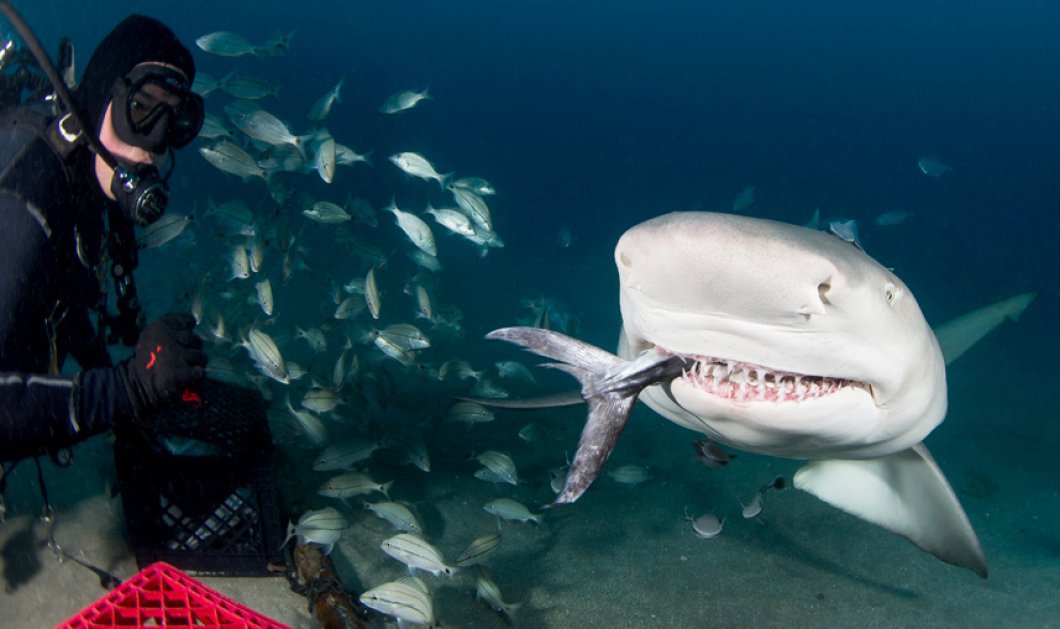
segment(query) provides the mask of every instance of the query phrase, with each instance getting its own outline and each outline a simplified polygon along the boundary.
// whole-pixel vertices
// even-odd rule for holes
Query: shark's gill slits
[[[695,384],[698,388],[718,397],[740,401],[783,402],[800,401],[822,397],[836,392],[845,387],[859,384],[849,380],[771,370],[763,366],[696,355],[694,365],[683,373],[683,378]]]

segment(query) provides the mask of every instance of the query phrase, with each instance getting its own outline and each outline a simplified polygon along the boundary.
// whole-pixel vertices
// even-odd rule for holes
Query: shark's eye
[[[885,294],[888,304],[892,304],[897,296],[897,288],[895,285],[888,283],[885,288]]]

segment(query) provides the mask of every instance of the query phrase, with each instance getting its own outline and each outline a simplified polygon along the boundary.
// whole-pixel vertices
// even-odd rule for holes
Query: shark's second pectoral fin
[[[969,569],[985,579],[987,575],[986,560],[974,530],[945,477],[922,443],[912,448],[880,458],[864,460],[814,460],[796,472],[795,486],[844,511],[906,537],[920,548],[951,564]]]

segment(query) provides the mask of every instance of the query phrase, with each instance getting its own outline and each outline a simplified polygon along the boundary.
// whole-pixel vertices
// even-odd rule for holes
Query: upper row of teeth
[[[736,385],[755,387],[775,388],[792,392],[802,392],[815,393],[823,389],[830,390],[842,385],[843,381],[832,378],[771,371],[764,368],[731,361],[720,362],[699,360],[687,371],[685,375],[694,375],[703,380],[710,380],[716,383],[730,382]]]

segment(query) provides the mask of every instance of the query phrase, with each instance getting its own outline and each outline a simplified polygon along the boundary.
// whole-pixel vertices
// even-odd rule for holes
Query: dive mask
[[[117,79],[111,89],[113,100],[112,120],[115,132],[123,142],[158,154],[164,153],[167,148],[182,148],[191,142],[198,134],[204,122],[204,107],[202,97],[191,91],[188,79],[179,70],[159,64],[148,63],[136,66],[126,75]]]

